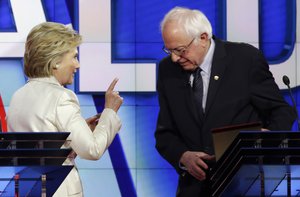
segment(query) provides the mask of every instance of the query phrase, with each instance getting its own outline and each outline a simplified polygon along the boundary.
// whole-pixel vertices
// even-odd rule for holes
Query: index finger
[[[115,86],[118,81],[118,78],[115,78],[109,86],[107,90],[108,91],[113,91],[113,90]]]
[[[214,160],[216,158],[215,155],[206,155],[202,157],[202,159],[207,160]]]

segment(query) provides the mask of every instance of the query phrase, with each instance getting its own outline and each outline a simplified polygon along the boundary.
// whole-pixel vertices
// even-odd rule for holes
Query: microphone
[[[290,85],[290,81],[289,79],[285,74],[282,78],[284,84],[288,87],[289,93],[290,96],[293,104],[293,106],[297,116],[297,120],[298,132],[300,129],[300,122],[297,108],[296,103],[291,90]]]

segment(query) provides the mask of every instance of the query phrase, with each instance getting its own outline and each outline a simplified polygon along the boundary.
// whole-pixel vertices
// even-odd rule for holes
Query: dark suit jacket
[[[293,109],[284,100],[278,88],[270,71],[267,63],[261,52],[253,46],[243,43],[224,42],[214,38],[216,44],[214,53],[206,106],[204,119],[201,121],[197,114],[191,88],[189,84],[189,74],[181,68],[179,64],[172,62],[170,56],[160,61],[157,86],[160,108],[155,135],[156,141],[156,147],[159,153],[176,169],[178,173],[182,172],[178,165],[180,158],[185,151],[203,151],[213,155],[213,144],[212,140],[211,129],[224,126],[260,121],[263,123],[263,127],[272,130],[290,130],[296,115]],[[219,76],[217,81],[214,76]]]

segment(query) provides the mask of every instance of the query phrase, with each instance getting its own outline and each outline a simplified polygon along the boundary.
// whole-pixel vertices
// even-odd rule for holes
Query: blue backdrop
[[[81,175],[86,196],[175,196],[177,181],[177,175],[170,165],[159,156],[155,149],[154,133],[158,110],[157,94],[153,92],[148,93],[127,92],[121,93],[124,98],[124,103],[120,111],[120,115],[123,121],[123,126],[120,134],[116,138],[106,154],[98,161],[94,162],[77,159],[77,164]],[[212,25],[214,34],[221,39],[227,39],[226,0],[171,0],[167,1],[155,0],[111,0],[111,28],[112,63],[122,63],[157,62],[166,55],[161,50],[163,44],[159,30],[159,24],[165,13],[175,6],[182,6],[202,10],[208,17]],[[259,0],[258,8],[259,16],[259,47],[263,52],[271,66],[281,64],[291,57],[296,45],[296,0]],[[22,68],[22,58],[0,57],[0,91],[6,110],[9,106],[9,102],[14,91],[23,85],[26,81]],[[75,29],[80,32],[79,13],[79,6],[85,1],[75,0],[41,0],[46,20],[67,24],[71,23]],[[79,81],[74,85],[67,87],[76,91],[81,104],[83,116],[87,117],[102,111],[104,102],[103,92],[93,92],[81,94],[78,87]],[[18,32],[10,0],[0,0],[0,32]],[[298,97],[299,91],[295,86],[293,92],[298,105],[299,101]],[[288,102],[292,103],[286,90],[281,90]],[[94,21],[90,21],[91,25],[97,21],[97,17]],[[292,130],[296,130],[295,124]]]

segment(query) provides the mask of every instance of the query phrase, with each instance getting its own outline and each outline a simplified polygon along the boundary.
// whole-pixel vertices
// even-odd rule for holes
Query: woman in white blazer
[[[100,118],[96,116],[87,120],[81,116],[80,107],[77,97],[74,92],[63,87],[65,85],[73,83],[75,71],[80,67],[77,57],[78,53],[77,48],[81,43],[82,39],[80,35],[70,28],[64,25],[57,23],[45,22],[34,27],[29,34],[26,41],[24,59],[24,71],[28,78],[28,82],[13,95],[9,108],[7,117],[8,125],[8,130],[12,132],[20,132],[29,131],[36,132],[51,131],[56,132],[65,131],[70,132],[67,143],[63,147],[71,147],[76,154],[85,159],[92,160],[98,160],[111,143],[121,126],[121,122],[117,114],[117,112],[123,102],[123,98],[119,96],[118,92],[114,91],[114,87],[117,82],[117,78],[112,82],[105,95],[105,108],[101,114]],[[58,197],[73,196],[83,196],[81,181],[75,166],[53,196],[60,196]],[[73,158],[65,160],[64,165],[72,164],[75,165]]]

